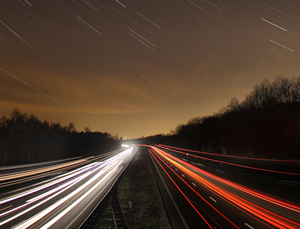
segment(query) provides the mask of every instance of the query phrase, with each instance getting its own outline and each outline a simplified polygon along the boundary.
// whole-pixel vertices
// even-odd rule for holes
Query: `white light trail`
[[[180,59],[181,63],[182,62],[196,71],[200,73],[205,75],[205,74],[194,67],[184,61]]]
[[[248,224],[249,223],[244,223],[247,227],[251,229],[255,229],[255,228]]]
[[[34,27],[47,37],[49,37],[49,36],[36,26],[30,21],[25,17],[23,18],[26,20]]]
[[[59,186],[59,187],[52,189],[51,190],[47,192],[37,196],[33,198],[26,201],[26,202],[31,203],[41,199],[45,197],[50,195],[51,194],[56,192],[61,189],[66,187],[70,188],[71,187],[75,184],[82,180],[88,176],[93,172],[91,171],[90,171],[85,174],[81,176],[80,177],[70,181],[64,184]]]
[[[71,205],[58,215],[41,227],[41,229],[45,229],[50,227],[62,217],[74,207],[82,200],[88,195],[97,187],[111,174],[114,170],[118,168],[118,167],[123,161],[120,162],[120,163],[116,165],[116,167],[112,170],[90,189],[83,195],[78,199]]]
[[[24,1],[32,7],[33,5],[28,2],[28,0],[26,0]]]
[[[221,11],[223,11],[223,10],[213,4],[206,0],[204,1],[206,2],[217,9]]]
[[[125,8],[126,8],[126,6],[117,0],[115,1],[117,2]]]
[[[265,5],[275,11],[284,15],[288,17],[292,17],[290,15],[286,14],[281,11],[274,8],[266,4]]]
[[[15,208],[11,209],[10,210],[0,214],[0,218],[1,217],[8,214],[9,213],[17,210],[31,204],[36,201],[39,200],[44,197],[53,193],[56,193],[43,201],[42,201],[30,208],[23,211],[16,215],[12,217],[11,217],[5,221],[0,223],[0,226],[18,217],[39,206],[49,200],[53,198],[76,184],[88,176],[93,172],[91,171],[88,172],[82,175],[74,180],[70,181],[65,184],[58,187],[43,194],[29,200],[24,204]],[[104,167],[104,164],[103,164],[96,170],[98,170],[103,167]]]
[[[21,224],[17,225],[18,226],[13,228],[17,229],[22,229],[28,227],[42,218],[48,214],[56,208],[68,200],[76,195],[102,175],[102,174],[116,163],[116,159],[115,158],[114,162],[108,165],[85,183],[71,193],[69,194],[41,212],[37,214]],[[45,225],[41,228],[47,228],[57,221],[60,218],[69,211],[75,206],[74,203],[78,204],[78,200],[82,201],[82,195],[79,199],[50,221]],[[111,172],[115,170],[120,163],[122,163],[122,160],[115,168],[106,175],[95,185],[90,190],[83,195],[85,197],[87,193],[89,194],[91,190],[92,190],[98,186]]]
[[[0,217],[2,217],[6,215],[19,209],[23,208],[31,203],[26,203],[22,205],[20,205],[7,211],[5,211],[5,212],[0,214]],[[1,221],[0,223],[0,226],[3,225]],[[15,216],[14,218],[10,218],[12,219],[16,218]],[[7,222],[10,221],[9,219]]]
[[[217,202],[214,198],[210,197],[208,197],[216,203]]]
[[[236,16],[246,21],[248,20],[244,18],[230,10],[224,7],[223,6],[224,9],[230,12]]]
[[[29,44],[20,36],[9,27],[3,22],[0,20],[1,23],[9,30],[20,39],[27,45],[31,48],[33,47]]]
[[[284,48],[290,50],[288,51],[296,52],[294,50],[287,47],[281,44],[270,39],[268,40]]]
[[[34,193],[42,190],[49,187],[57,184],[61,182],[71,178],[85,171],[81,171],[86,167],[91,165],[88,165],[82,168],[78,169],[77,169],[66,174],[60,175],[63,176],[63,177],[46,184],[43,185],[18,194],[12,196],[6,197],[8,198],[1,199],[0,204],[3,204],[8,202]],[[76,173],[76,170],[80,170],[78,171]]]
[[[216,34],[220,36],[223,36],[209,27],[205,25],[198,21],[197,20],[198,23],[210,30]]]
[[[129,30],[132,32],[147,42],[151,45],[155,47],[155,45],[150,42],[146,39],[131,29]]]
[[[203,11],[205,10],[194,3],[189,0],[187,1],[189,2],[196,7]]]
[[[141,25],[132,19],[128,17],[114,7],[112,5],[111,7],[115,10],[120,14],[126,18],[133,23],[136,24],[148,32],[154,36],[156,36],[156,35]]]
[[[16,218],[17,218],[22,215],[41,205],[48,201],[50,199],[60,194],[69,188],[70,187],[66,187],[66,188],[56,193],[52,196],[42,201],[27,209],[5,220],[0,222],[0,226],[1,226]],[[23,206],[28,205],[32,203],[27,203]]]
[[[102,35],[100,32],[86,22],[78,16],[76,17],[79,19],[86,25],[100,35]]]
[[[263,18],[261,18],[262,20],[280,29],[287,32],[287,30],[269,21]]]
[[[141,43],[143,44],[150,49],[155,52],[155,50],[146,44],[142,41],[137,38],[131,34],[129,35],[131,36],[137,40]]]
[[[5,39],[0,36],[0,40],[1,39],[6,42],[7,42]]]
[[[285,58],[291,61],[292,61],[292,59],[285,56],[275,51],[268,48],[266,49],[272,52]]]
[[[83,115],[69,107],[69,106],[66,105],[51,97],[37,89],[24,81],[12,74],[2,69],[0,69],[12,77],[18,80],[29,87],[41,94],[54,101],[69,109],[78,114],[83,116]],[[1,19],[0,22],[2,22]]]
[[[150,82],[164,91],[166,91],[166,90],[162,88],[150,80],[146,77],[141,74],[139,75],[142,76],[142,77]]]
[[[84,0],[82,1],[95,11],[97,12],[98,11],[97,8],[90,3]]]
[[[55,193],[53,195],[45,199],[40,201],[36,204],[9,218],[1,222],[0,221],[0,226],[1,226],[11,221],[28,212],[52,199],[67,190],[71,187],[85,178],[92,173],[104,167],[104,168],[82,186],[79,188],[80,190],[77,189],[71,193],[75,194],[76,190],[78,193],[83,187],[88,185],[112,166],[114,165],[119,158],[130,152],[132,152],[133,147],[131,147],[112,157],[104,161],[99,163],[100,166],[98,167],[93,171],[88,171],[88,173],[82,175],[74,181],[74,180],[70,181],[67,183],[63,185],[63,189],[61,189],[61,187],[56,188],[55,191],[50,191],[37,197],[28,200],[26,204],[17,207],[1,214],[0,216],[5,215],[13,211],[15,211],[28,205],[32,204],[32,202],[36,201],[44,197],[53,193]],[[15,226],[14,228],[24,228],[24,227],[20,225],[24,225],[27,221],[26,222],[22,222],[22,223]],[[45,210],[37,214],[45,214]],[[81,173],[84,171],[78,171]],[[93,165],[92,169],[95,167]],[[90,165],[85,166],[86,167]],[[29,219],[30,220],[33,218]]]
[[[160,29],[162,28],[156,24],[141,14],[139,12],[135,11],[135,12],[148,21]]]
[[[33,206],[21,212],[6,220],[2,222],[0,222],[0,226],[5,224],[10,221],[24,214],[41,205],[53,198],[57,196],[70,188],[69,186],[68,186],[63,189],[57,192],[53,195],[47,198],[42,201],[39,202]],[[23,228],[27,227],[24,225],[30,226],[26,224],[33,221],[31,219],[35,217],[33,217],[28,220],[20,224],[13,228]],[[41,212],[36,215],[44,214],[46,209]],[[105,171],[101,170],[96,176],[99,174],[100,174],[99,176]],[[79,182],[80,180],[77,181],[77,182],[72,185],[72,186]],[[71,193],[71,194],[75,192],[79,189],[77,189]],[[35,222],[39,219],[35,218],[36,220],[33,222]],[[85,178],[86,176],[82,177]],[[70,195],[69,193],[68,197]],[[107,166],[109,166],[108,164]],[[56,203],[58,203],[57,201]],[[28,204],[30,204],[29,202]],[[52,204],[51,206],[53,206]],[[49,209],[48,207],[47,209]],[[47,213],[48,215],[48,212]]]

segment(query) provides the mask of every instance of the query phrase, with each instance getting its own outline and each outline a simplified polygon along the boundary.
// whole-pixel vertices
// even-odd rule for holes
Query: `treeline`
[[[89,128],[85,127],[85,132],[77,132],[75,127],[72,122],[67,126],[63,126],[59,123],[50,123],[47,121],[40,121],[35,115],[31,114],[22,113],[17,108],[12,111],[10,117],[1,116],[0,125],[0,166],[14,165],[19,164],[32,163],[46,161],[82,156],[84,157],[94,155],[112,150],[121,147],[110,133],[91,132]]]
[[[198,150],[223,154],[262,157],[273,157],[296,158],[300,158],[300,77],[289,78],[278,76],[275,81],[271,83],[266,78],[262,83],[255,86],[253,91],[241,102],[234,98],[224,107],[219,111],[210,116],[195,118],[192,119],[185,124],[178,125],[171,135],[167,140],[167,144],[175,146]]]

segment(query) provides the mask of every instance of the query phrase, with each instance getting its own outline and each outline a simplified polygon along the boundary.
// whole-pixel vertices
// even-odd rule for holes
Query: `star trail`
[[[160,133],[167,133],[177,125],[197,116],[209,115],[218,110],[235,96],[241,100],[252,90],[253,86],[266,78],[272,80],[281,74],[288,77],[299,76],[300,1],[296,0],[155,0],[148,1],[128,0],[77,0],[69,1],[5,0],[0,2],[0,91],[1,95],[0,108],[2,115],[8,115],[17,106],[22,112],[33,113],[39,118],[66,124],[73,121],[78,131],[89,125],[92,131],[105,131],[130,138]]]

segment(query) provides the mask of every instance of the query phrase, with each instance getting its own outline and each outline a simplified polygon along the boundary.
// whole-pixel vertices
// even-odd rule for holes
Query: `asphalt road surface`
[[[166,206],[172,224],[174,228],[244,228],[250,229],[257,228],[300,228],[300,207],[299,203],[294,203],[245,186],[226,178],[230,174],[224,173],[220,176],[207,171],[208,167],[200,164],[196,165],[179,156],[175,156],[165,151],[154,146],[148,146],[148,151],[151,156],[154,167],[156,171],[155,174],[158,180],[162,180],[166,187],[167,191],[160,191],[168,193],[170,197],[167,201],[164,199],[166,205],[173,205],[172,212],[168,211],[168,207]],[[172,215],[176,217],[172,220]]]

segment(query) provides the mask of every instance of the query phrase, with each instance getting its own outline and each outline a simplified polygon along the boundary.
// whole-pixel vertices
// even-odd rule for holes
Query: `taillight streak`
[[[201,214],[191,202],[188,198],[174,181],[168,173],[163,167],[160,163],[156,158],[152,152],[149,153],[151,153],[153,157],[161,167],[164,171],[166,174],[170,179],[176,187],[184,197],[194,209],[197,213],[204,221],[209,227],[209,228],[213,229],[212,227],[205,219]]]
[[[218,213],[231,224],[235,227],[238,228],[240,228],[236,225],[225,216],[211,204],[202,196],[182,178],[176,173],[163,161],[159,158],[166,166],[168,166],[171,171],[186,184],[189,188],[193,190],[194,194],[195,193],[204,201]]]
[[[227,157],[232,158],[236,158],[248,160],[268,161],[282,162],[295,163],[295,162],[299,163],[300,161],[294,160],[282,159],[284,160],[277,159],[259,158],[244,157],[240,156],[227,155],[221,154],[211,153],[199,151],[186,149],[170,146],[163,145],[161,144],[156,145],[158,146],[165,149],[167,148],[167,149],[171,148],[174,149],[186,151],[193,152],[201,154],[203,154],[217,156]]]
[[[237,164],[223,161],[213,159],[200,156],[191,154],[188,155],[190,156],[203,159],[206,160],[230,165],[240,167],[254,170],[258,170],[268,172],[282,174],[292,175],[296,176],[300,176],[300,174],[296,173],[287,172],[271,170],[267,169],[260,168],[248,166],[242,165]],[[169,150],[186,155],[186,153],[177,150],[171,149],[167,149]],[[157,147],[152,147],[150,148],[154,148],[158,149]]]
[[[184,164],[188,164],[182,161],[175,157],[169,154],[154,147],[151,147],[158,153],[163,157],[168,160],[172,163],[177,166],[186,173],[219,196],[223,199],[229,203],[233,203],[243,209],[258,217],[275,226],[281,228],[295,228],[294,224],[295,225],[300,226],[300,224],[288,219],[281,216],[261,207],[250,202],[216,185],[203,178],[181,165],[169,158],[164,155],[174,158]],[[282,221],[284,220],[292,223],[290,224]],[[176,174],[181,180],[183,179],[180,176]],[[277,218],[283,219],[279,221]],[[189,167],[195,167],[190,165],[189,165]],[[193,189],[189,184],[188,186]],[[206,172],[206,175],[210,174]],[[170,167],[165,163],[170,169]]]
[[[225,179],[212,174],[197,167],[179,159],[174,156],[167,153],[163,151],[159,150],[159,152],[164,154],[168,157],[180,162],[180,163],[185,165],[192,169],[196,170],[201,173],[204,174],[209,177],[227,185],[256,197],[269,202],[285,208],[291,210],[295,212],[299,212],[300,214],[300,207],[294,204],[289,203],[279,199],[275,199],[275,197],[261,193],[237,184],[233,182],[229,181]]]

